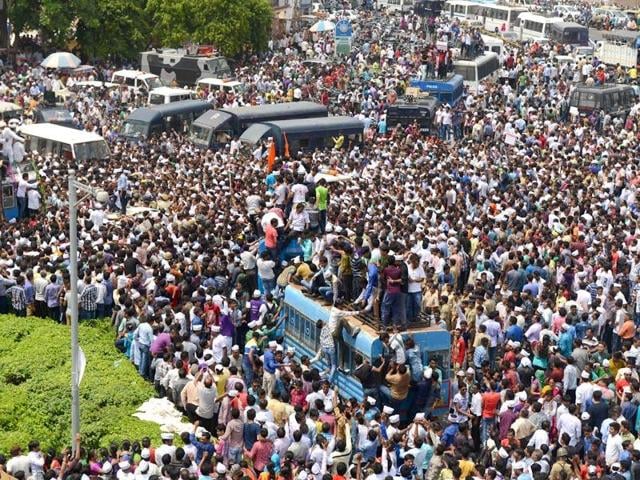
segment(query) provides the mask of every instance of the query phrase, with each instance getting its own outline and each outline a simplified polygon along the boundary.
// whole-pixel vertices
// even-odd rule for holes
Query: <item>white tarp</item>
[[[159,424],[161,432],[170,432],[178,435],[184,431],[193,432],[193,425],[187,422],[183,421],[183,416],[181,412],[177,410],[173,403],[165,398],[152,398],[143,403],[133,415],[141,420],[148,421]]]

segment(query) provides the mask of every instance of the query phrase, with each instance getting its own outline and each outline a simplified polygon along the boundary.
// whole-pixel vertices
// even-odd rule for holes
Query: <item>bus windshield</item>
[[[146,135],[148,127],[148,124],[140,121],[131,120],[126,122],[123,127],[123,131],[122,132],[124,136],[129,137],[142,137]]]
[[[210,134],[210,129],[206,127],[195,125],[191,125],[191,132],[190,137],[192,141],[199,142],[207,142]]]
[[[74,146],[76,161],[77,162],[98,159],[106,159],[109,155],[109,151],[105,141],[95,141],[93,142],[79,143]]]

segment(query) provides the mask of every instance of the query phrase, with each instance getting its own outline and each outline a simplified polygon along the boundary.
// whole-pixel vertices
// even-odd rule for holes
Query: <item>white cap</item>
[[[256,417],[255,416],[256,421],[262,423],[267,422],[268,418],[265,412],[257,412]]]
[[[119,463],[118,465],[121,470],[126,470],[130,468],[131,466],[129,462],[125,460],[124,460],[120,462]]]
[[[261,294],[260,290],[256,289],[255,291],[254,289],[253,296],[254,298],[258,298],[262,295]]]
[[[387,414],[388,415],[392,415],[394,412],[394,408],[393,408],[389,406],[384,406],[383,409],[383,413]]]
[[[503,448],[505,447],[501,447],[498,451],[498,454],[500,457],[505,459],[509,457],[509,453]]]
[[[220,372],[221,372],[225,369],[224,368],[221,364],[217,364],[215,367],[215,371]]]
[[[275,340],[271,340],[273,341],[269,341],[268,346],[271,348],[277,348],[278,344]]]
[[[149,461],[145,460],[141,460],[141,461],[138,466],[140,471],[140,473],[144,474],[148,472],[149,468]]]
[[[150,450],[147,448],[143,448],[141,451],[141,458],[146,460],[150,459]]]
[[[231,349],[233,351],[239,351],[240,349],[238,345],[233,345]]]
[[[584,379],[589,379],[590,377],[589,373],[587,371],[583,371],[581,374],[581,378]]]
[[[424,420],[425,418],[425,414],[422,412],[415,414],[414,420]]]
[[[213,325],[211,328],[211,331],[215,333],[219,333],[221,331],[221,327],[217,325]]]
[[[372,406],[376,404],[376,399],[374,397],[368,396],[366,399],[370,406],[371,404]]]
[[[201,325],[203,324],[196,324],[192,326],[192,330],[195,332],[199,332],[202,331],[203,326]]]
[[[225,474],[227,471],[227,469],[225,465],[221,462],[220,462],[216,464],[216,472],[219,474]]]
[[[586,421],[590,419],[591,418],[589,413],[587,412],[583,412],[581,415],[581,420]]]
[[[394,424],[395,423],[399,423],[400,421],[400,416],[397,414],[390,416],[389,419],[390,423]]]

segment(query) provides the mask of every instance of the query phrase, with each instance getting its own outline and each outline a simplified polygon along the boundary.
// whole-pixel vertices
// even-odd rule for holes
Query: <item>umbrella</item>
[[[47,68],[56,69],[73,68],[77,68],[81,64],[81,60],[76,56],[71,53],[67,52],[57,52],[50,55],[44,59],[40,66]]]
[[[323,32],[332,31],[335,29],[335,25],[332,21],[321,20],[317,22],[311,27],[310,27],[309,31],[314,32]]]

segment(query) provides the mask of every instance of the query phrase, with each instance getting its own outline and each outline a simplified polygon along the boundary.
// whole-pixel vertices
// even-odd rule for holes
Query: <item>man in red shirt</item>
[[[265,228],[265,246],[271,253],[271,258],[275,260],[278,259],[278,234],[277,230],[278,222],[276,218],[272,218],[269,223]]]
[[[490,436],[490,431],[495,425],[496,416],[500,402],[500,393],[496,392],[496,384],[492,380],[490,383],[490,390],[482,394],[482,409],[481,432],[481,442],[484,444]]]

